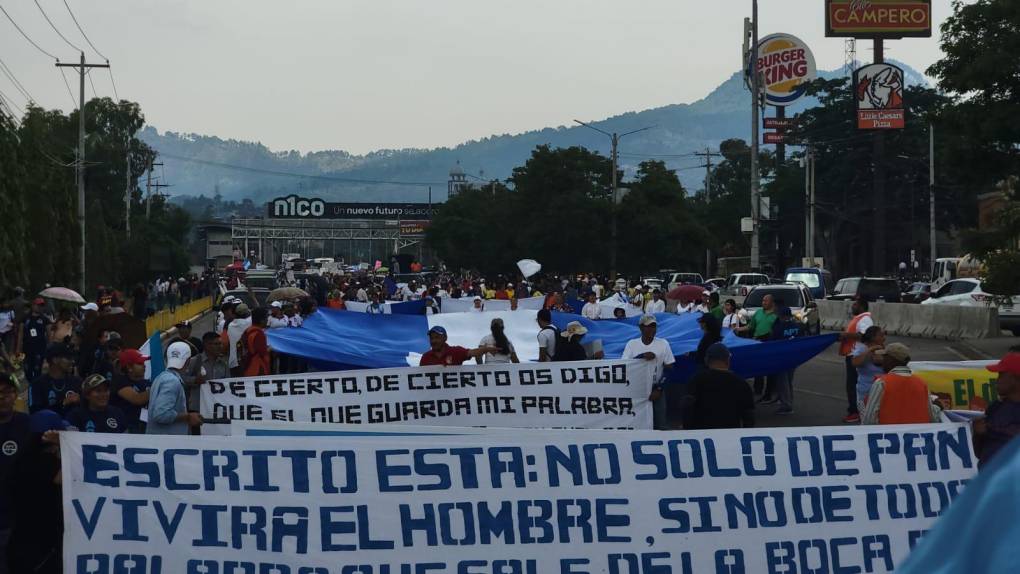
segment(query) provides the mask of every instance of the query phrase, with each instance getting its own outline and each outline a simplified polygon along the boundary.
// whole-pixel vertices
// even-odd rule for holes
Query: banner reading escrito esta
[[[314,438],[182,437],[62,433],[61,448],[65,524],[64,571],[70,574],[110,574],[117,572],[156,574],[288,573],[293,574],[486,574],[891,572],[976,472],[967,426],[948,424],[655,433],[646,431],[519,431],[509,435]]]
[[[557,363],[533,363],[443,367],[420,367],[328,372],[217,380],[201,386],[201,413],[204,418],[219,421],[278,421],[356,424],[401,423],[455,426],[606,428],[650,429],[652,425],[651,403],[647,400],[651,392],[653,368],[647,361],[616,360]],[[203,425],[203,434],[226,434],[225,425]]]

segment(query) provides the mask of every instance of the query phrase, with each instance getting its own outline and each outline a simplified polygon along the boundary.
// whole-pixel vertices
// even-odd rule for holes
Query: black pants
[[[760,396],[774,398],[776,395],[776,379],[775,375],[769,375],[764,377],[760,376],[754,378],[754,393]]]
[[[845,357],[846,375],[846,379],[845,384],[848,403],[847,414],[853,414],[858,413],[856,385],[857,385],[857,370],[853,365],[851,356]]]

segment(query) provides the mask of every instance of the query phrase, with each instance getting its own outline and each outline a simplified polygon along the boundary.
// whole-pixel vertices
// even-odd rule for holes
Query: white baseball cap
[[[168,368],[182,369],[191,357],[191,348],[189,344],[183,341],[179,341],[172,344],[168,347],[166,355]]]
[[[280,301],[274,301],[270,303],[270,307],[277,308],[282,308],[283,306],[282,302]]]
[[[80,309],[84,311],[98,311],[99,309],[98,305],[94,302],[90,302],[86,304],[81,306]]]

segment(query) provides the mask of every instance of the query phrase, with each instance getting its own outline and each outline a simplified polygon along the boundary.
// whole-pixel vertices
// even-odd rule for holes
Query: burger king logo
[[[803,41],[789,34],[772,34],[759,40],[757,59],[757,68],[762,79],[762,85],[767,104],[774,106],[789,106],[804,95],[808,83],[815,79],[816,75],[815,61],[812,52]]]

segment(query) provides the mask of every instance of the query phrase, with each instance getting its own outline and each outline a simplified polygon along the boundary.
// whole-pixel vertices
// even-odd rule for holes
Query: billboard
[[[327,202],[318,198],[305,198],[294,195],[274,199],[267,202],[267,217],[273,219],[351,219],[360,220],[373,219],[394,220],[407,219],[420,220],[431,219],[436,208],[431,204],[409,203],[345,203]]]
[[[804,95],[808,83],[816,78],[815,60],[811,51],[804,42],[792,35],[779,33],[766,36],[759,41],[757,55],[757,68],[762,79],[762,88],[765,94],[767,104],[774,106],[789,106]]]
[[[931,0],[825,0],[826,37],[880,38],[928,37],[932,36],[931,23]]]
[[[902,129],[905,125],[905,112],[903,100],[904,77],[902,69],[892,64],[881,63],[866,65],[856,70],[854,74],[854,88],[857,107],[858,129]]]
[[[404,220],[399,222],[399,233],[403,236],[411,236],[424,235],[426,231],[429,227],[431,222],[428,220]]]

